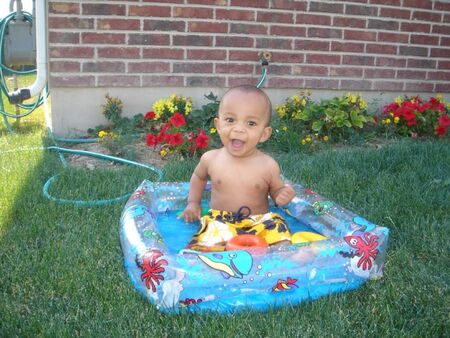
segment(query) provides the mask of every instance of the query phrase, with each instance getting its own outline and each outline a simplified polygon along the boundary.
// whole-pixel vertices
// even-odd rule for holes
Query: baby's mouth
[[[233,139],[232,138],[231,143],[232,148],[238,150],[242,148],[245,142],[241,140],[235,139]]]

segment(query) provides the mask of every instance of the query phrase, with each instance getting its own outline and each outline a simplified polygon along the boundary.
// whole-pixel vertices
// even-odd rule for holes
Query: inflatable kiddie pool
[[[185,207],[189,188],[188,183],[152,182],[144,181],[126,203],[120,221],[120,238],[123,251],[125,268],[135,288],[161,311],[168,312],[213,310],[223,313],[236,312],[242,309],[264,310],[285,305],[292,305],[333,293],[355,289],[368,279],[382,277],[389,230],[385,227],[380,227],[322,197],[314,192],[299,185],[293,185],[297,195],[284,211],[277,209],[286,219],[292,231],[295,244],[268,248],[261,250],[244,249],[220,252],[202,252],[183,249],[198,228],[198,223],[185,223],[175,217]],[[208,208],[208,186],[201,206]]]

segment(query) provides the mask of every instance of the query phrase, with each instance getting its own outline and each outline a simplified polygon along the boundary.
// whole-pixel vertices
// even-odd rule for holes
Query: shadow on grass
[[[443,336],[449,331],[448,314],[448,289],[449,285],[448,253],[450,249],[447,233],[450,225],[448,215],[450,164],[450,148],[448,143],[401,142],[381,149],[328,151],[312,155],[288,154],[277,156],[286,177],[302,184],[376,223],[391,229],[385,277],[378,281],[371,281],[356,291],[327,297],[295,307],[287,307],[265,313],[244,312],[237,315],[219,316],[212,314],[187,315],[162,315],[135,292],[122,266],[122,253],[119,242],[118,223],[123,204],[104,207],[80,208],[52,203],[42,197],[41,190],[45,180],[61,169],[56,154],[45,152],[30,172],[18,176],[20,187],[8,212],[1,220],[0,259],[1,280],[0,331],[4,336],[66,336],[79,335],[102,336],[174,336],[178,337],[255,336],[342,336],[351,334],[355,336]],[[118,194],[138,186],[142,177],[128,169],[118,173],[91,173],[81,172],[65,173],[65,178],[56,184],[54,193],[66,197],[95,198],[105,193]],[[189,180],[195,161],[170,163],[166,168],[168,181]]]

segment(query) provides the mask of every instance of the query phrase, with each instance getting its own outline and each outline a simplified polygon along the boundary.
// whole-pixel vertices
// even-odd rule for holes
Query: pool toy
[[[241,250],[249,251],[248,252],[253,255],[264,255],[268,249],[268,245],[264,238],[255,235],[247,234],[243,234],[234,237],[229,240],[226,245],[226,251]]]
[[[286,220],[293,234],[293,244],[264,247],[262,242],[245,243],[242,237],[237,240],[237,248],[229,245],[229,250],[221,252],[202,252],[184,249],[193,235],[198,229],[199,223],[185,223],[176,216],[185,207],[189,188],[189,183],[154,182],[144,181],[131,196],[123,210],[120,222],[120,239],[124,257],[124,266],[135,288],[161,311],[176,313],[183,311],[193,312],[214,311],[221,313],[234,313],[244,309],[265,310],[287,305],[293,305],[333,293],[356,289],[369,279],[382,277],[389,233],[389,229],[378,226],[326,199],[316,193],[297,184],[293,185],[296,195],[290,204],[283,210],[271,204],[271,209],[281,214]],[[208,183],[201,208],[208,208],[210,187]],[[264,251],[253,251],[255,247]]]

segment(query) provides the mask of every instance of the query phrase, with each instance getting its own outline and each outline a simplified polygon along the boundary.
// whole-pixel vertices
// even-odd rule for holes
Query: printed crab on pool
[[[389,232],[387,228],[380,227],[322,197],[316,193],[299,185],[293,185],[297,195],[285,210],[277,209],[286,219],[294,236],[293,245],[275,246],[261,252],[249,250],[239,250],[219,252],[202,252],[183,249],[198,228],[198,223],[187,224],[177,218],[177,213],[185,207],[189,186],[186,182],[181,183],[144,181],[133,194],[125,205],[120,222],[120,238],[124,256],[124,265],[135,288],[162,312],[196,311],[217,311],[223,313],[236,312],[242,309],[264,310],[289,304],[294,305],[306,300],[311,300],[331,293],[347,291],[361,286],[367,279],[382,277]],[[202,203],[207,209],[208,188]]]

